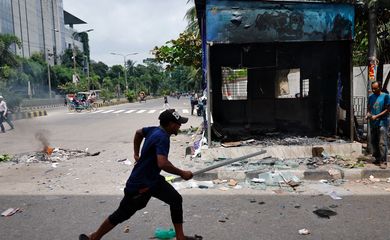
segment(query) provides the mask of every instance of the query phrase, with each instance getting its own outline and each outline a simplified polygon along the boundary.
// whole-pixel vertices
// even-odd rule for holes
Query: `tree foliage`
[[[390,4],[383,1],[371,0],[365,0],[363,5],[356,8],[355,29],[355,41],[353,47],[353,65],[358,66],[367,65],[368,43],[368,9],[373,6],[374,3],[377,4],[377,37],[378,57],[381,61],[380,62],[381,64],[390,62],[390,40],[389,36],[390,24]]]
[[[192,66],[196,69],[201,67],[202,59],[201,45],[201,41],[200,37],[195,34],[191,32],[184,32],[180,34],[178,39],[168,41],[166,44],[160,47],[155,46],[153,53],[157,61],[167,64],[167,69],[170,70],[177,66],[183,65],[186,66]]]
[[[18,59],[16,55],[11,51],[11,47],[14,45],[19,48],[21,47],[21,42],[16,36],[8,34],[3,34],[5,35],[0,34],[0,66],[9,65],[7,66],[16,67],[18,64]]]

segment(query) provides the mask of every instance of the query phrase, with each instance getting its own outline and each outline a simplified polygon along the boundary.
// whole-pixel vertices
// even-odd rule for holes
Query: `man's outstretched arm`
[[[188,180],[192,178],[193,176],[193,175],[191,171],[185,171],[180,169],[176,167],[168,160],[166,156],[162,155],[157,155],[157,159],[158,167],[166,172],[177,175],[184,179],[184,180]]]

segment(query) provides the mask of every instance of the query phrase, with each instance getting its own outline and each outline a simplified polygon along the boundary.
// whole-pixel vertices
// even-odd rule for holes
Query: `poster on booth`
[[[375,64],[371,64],[370,63],[368,72],[370,81],[374,81],[376,80],[376,76],[377,66]]]

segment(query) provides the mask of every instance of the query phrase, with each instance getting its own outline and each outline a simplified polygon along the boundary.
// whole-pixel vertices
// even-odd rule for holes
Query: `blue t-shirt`
[[[389,95],[386,93],[381,93],[380,95],[372,94],[369,96],[368,103],[369,108],[372,115],[376,115],[380,113],[386,109],[389,103]],[[382,126],[387,127],[388,125],[388,114],[386,114],[379,118],[380,119],[372,120],[369,122],[375,126]]]
[[[168,157],[169,150],[170,146],[169,134],[163,129],[159,127],[147,127],[142,129],[143,135],[145,138],[141,151],[140,159],[135,165],[129,178],[126,184],[126,191],[131,192],[137,191],[142,188],[152,188],[159,181],[164,178],[160,174],[161,170],[158,166],[157,161],[157,155],[163,155]]]

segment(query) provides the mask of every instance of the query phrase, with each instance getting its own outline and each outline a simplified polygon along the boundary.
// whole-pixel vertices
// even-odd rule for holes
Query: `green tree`
[[[72,68],[74,67],[73,56],[73,50],[68,48],[64,52],[60,57],[62,65],[66,66],[64,67]],[[84,66],[84,59],[83,54],[80,50],[76,48],[75,50],[76,58],[76,69],[80,69],[79,68]]]
[[[100,79],[102,79],[106,76],[109,69],[109,67],[104,63],[100,61],[99,62],[91,61],[90,66],[90,72],[95,74],[99,76]]]
[[[200,68],[202,62],[201,41],[200,37],[190,32],[184,32],[180,34],[178,39],[169,41],[164,45],[160,47],[154,47],[153,53],[157,61],[167,64],[167,69],[173,69],[174,67],[182,65],[187,66],[192,66],[195,68]]]
[[[21,43],[19,39],[16,36],[8,34],[0,34],[0,66],[8,65],[9,66],[14,67],[18,66],[18,59],[16,55],[12,52],[11,48],[14,44],[15,45],[20,48],[21,47]]]

